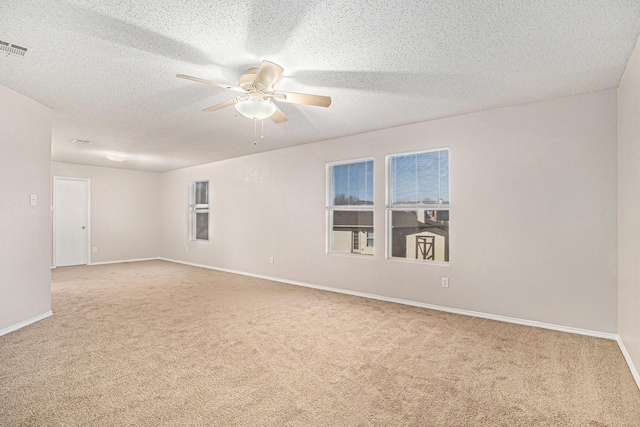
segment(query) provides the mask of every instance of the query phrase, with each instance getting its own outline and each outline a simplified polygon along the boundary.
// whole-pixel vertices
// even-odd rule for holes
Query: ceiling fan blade
[[[214,82],[207,80],[203,79],[182,74],[177,74],[176,77],[206,84],[227,89],[241,92],[245,92],[244,90],[238,87],[228,85]]]
[[[260,68],[259,68],[253,83],[258,89],[262,91],[266,90],[270,90],[277,81],[282,73],[284,69],[278,65],[268,61],[262,61]]]
[[[202,111],[205,112],[210,112],[219,110],[228,106],[232,105],[238,101],[238,98],[235,98],[228,101],[223,102],[207,108]]]
[[[288,119],[285,115],[275,104],[272,105],[276,106],[276,110],[270,117],[274,123],[282,123],[288,121]]]
[[[279,101],[298,104],[309,105],[324,107],[329,107],[331,104],[331,98],[327,96],[316,95],[285,92],[278,91],[273,94],[273,97]]]

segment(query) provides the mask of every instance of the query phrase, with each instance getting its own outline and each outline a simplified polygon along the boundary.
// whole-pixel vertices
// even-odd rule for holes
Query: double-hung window
[[[387,219],[388,245],[387,252],[389,257],[427,261],[449,262],[449,149],[438,149],[434,150],[400,154],[387,156]]]
[[[374,226],[373,217],[374,211],[373,194],[373,159],[363,159],[351,161],[331,163],[327,164],[327,189],[328,253],[346,253],[362,255],[373,255],[373,236]]]
[[[197,181],[190,184],[190,240],[195,241],[209,241],[209,181]]]

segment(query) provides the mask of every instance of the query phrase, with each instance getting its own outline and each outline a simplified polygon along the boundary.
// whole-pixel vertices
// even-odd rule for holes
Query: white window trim
[[[420,260],[400,257],[393,257],[391,252],[392,236],[392,228],[390,212],[395,211],[418,210],[438,210],[451,211],[452,201],[450,171],[449,174],[449,204],[445,205],[439,204],[423,204],[419,205],[413,204],[391,204],[391,159],[395,157],[399,157],[441,151],[445,150],[448,151],[449,165],[449,171],[451,168],[451,150],[449,146],[389,154],[385,156],[385,236],[386,240],[385,245],[385,259],[393,261],[426,265],[449,266],[451,262],[451,253],[449,253],[449,261]],[[449,220],[449,227],[451,230],[451,220]]]
[[[361,259],[373,259],[375,255],[375,237],[374,240],[374,254],[366,256],[360,254],[337,252],[332,252],[333,244],[333,217],[332,213],[335,211],[369,211],[373,212],[374,222],[375,225],[375,214],[374,210],[375,204],[375,161],[373,157],[358,158],[329,162],[325,164],[326,190],[326,199],[325,203],[326,207],[326,232],[325,251],[326,255],[351,257]],[[372,161],[374,166],[372,183],[373,205],[351,206],[334,206],[332,202],[333,186],[333,177],[332,173],[333,167],[353,163],[367,162]]]

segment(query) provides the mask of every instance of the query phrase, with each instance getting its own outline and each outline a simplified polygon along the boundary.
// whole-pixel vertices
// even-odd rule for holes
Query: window
[[[387,156],[388,174],[387,180],[388,196],[387,202],[388,254],[391,258],[399,258],[445,262],[449,262],[449,149],[439,149],[437,150]]]
[[[199,181],[190,183],[190,240],[194,241],[198,240],[209,241],[209,181]]]
[[[369,247],[373,247],[373,231],[367,231],[366,234],[367,243],[365,244]]]
[[[349,253],[361,255],[373,255],[373,159],[364,159],[349,162],[331,163],[327,165],[327,183],[328,253]]]

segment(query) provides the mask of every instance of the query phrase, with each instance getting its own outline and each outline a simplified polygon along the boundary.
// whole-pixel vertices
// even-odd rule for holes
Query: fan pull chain
[[[258,119],[254,118],[254,145],[257,145],[257,123]],[[264,120],[261,120],[261,139],[264,139]]]

